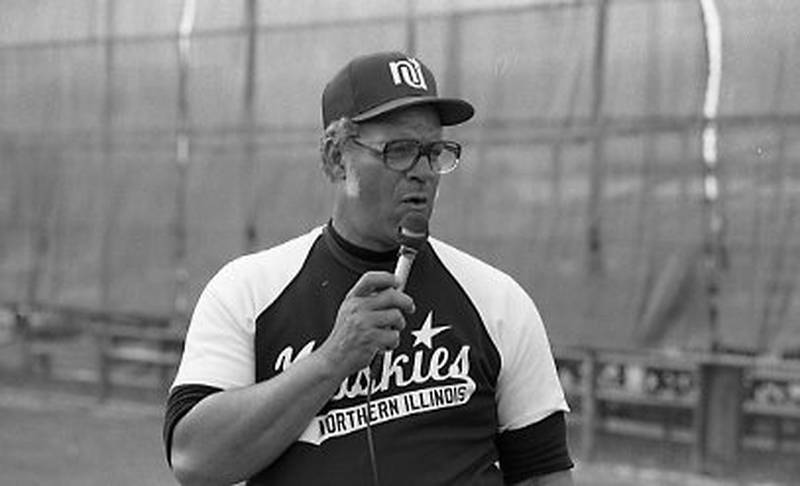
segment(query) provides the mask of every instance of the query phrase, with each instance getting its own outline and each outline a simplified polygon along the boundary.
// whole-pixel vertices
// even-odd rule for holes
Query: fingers
[[[405,328],[406,324],[405,318],[401,312],[397,309],[389,309],[381,311],[375,311],[370,314],[370,317],[375,327],[388,330],[401,331]]]
[[[351,326],[350,329],[357,333],[363,333],[359,340],[367,351],[370,362],[375,353],[393,350],[399,347],[401,340],[401,332],[406,326],[406,321],[402,312],[397,309],[385,309],[387,310],[373,311],[362,314],[357,318],[349,322]]]
[[[413,299],[408,295],[396,289],[392,288],[371,296],[363,298],[362,303],[364,309],[376,311],[389,310],[396,310],[403,314],[412,314],[416,311]]]
[[[346,299],[357,299],[359,302],[359,306],[367,310],[398,309],[403,312],[412,315],[415,311],[414,303],[410,296],[397,289],[398,283],[395,276],[387,272],[367,272],[360,278],[346,296]]]
[[[398,283],[396,278],[392,273],[372,271],[364,273],[350,291],[347,296],[360,297],[365,297],[384,290],[397,287]]]
[[[380,334],[377,340],[377,347],[376,352],[381,351],[387,351],[395,349],[399,346],[400,342],[400,331],[391,329],[389,330],[383,330]]]
[[[319,350],[329,356],[330,360],[346,376],[370,364],[376,353],[396,349],[401,343],[401,333],[406,327],[405,315],[415,312],[414,303],[410,296],[398,290],[395,276],[387,272],[366,272],[350,290],[341,304],[332,331]]]

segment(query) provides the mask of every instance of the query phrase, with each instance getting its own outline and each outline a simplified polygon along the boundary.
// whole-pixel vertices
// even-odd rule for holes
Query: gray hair
[[[330,123],[325,129],[320,141],[320,152],[322,160],[323,170],[332,181],[334,177],[332,170],[339,162],[341,158],[341,148],[347,139],[357,135],[359,131],[359,125],[347,117],[343,117]]]

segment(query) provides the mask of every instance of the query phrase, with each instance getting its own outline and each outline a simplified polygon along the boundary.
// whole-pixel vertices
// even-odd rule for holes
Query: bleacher
[[[590,459],[595,455],[599,434],[611,434],[681,444],[690,447],[695,469],[702,471],[734,468],[740,450],[753,449],[800,453],[800,360],[725,354],[648,350],[604,350],[588,348],[555,348],[555,354],[559,375],[572,411],[568,420],[580,429],[581,456]],[[148,390],[164,396],[178,366],[186,322],[163,316],[102,311],[39,304],[2,306],[5,313],[13,316],[13,332],[22,352],[22,369],[45,380],[89,382],[99,400],[106,400],[123,390]],[[54,365],[54,355],[78,339],[90,342],[94,361],[91,372],[75,373]]]
[[[717,468],[735,468],[741,449],[764,449],[792,453],[800,452],[800,361],[726,354],[644,351],[614,351],[587,349],[556,350],[559,374],[573,412],[569,418],[580,425],[582,454],[589,459],[596,454],[597,434],[607,433],[681,443],[691,447],[695,468],[702,471]]]
[[[185,329],[185,322],[167,316],[114,312],[40,304],[9,304],[2,307],[14,320],[14,332],[21,348],[21,366],[24,371],[48,380],[89,382],[95,386],[99,400],[106,400],[116,388],[143,389],[165,392],[171,382],[180,359]],[[95,363],[68,369],[54,365],[54,357],[63,350],[79,340],[91,342],[91,356],[87,361]],[[80,352],[88,352],[85,347]]]

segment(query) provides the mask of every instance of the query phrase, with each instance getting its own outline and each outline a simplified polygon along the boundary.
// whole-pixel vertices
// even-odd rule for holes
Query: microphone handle
[[[394,275],[399,279],[399,290],[403,291],[405,287],[412,265],[418,251],[405,245],[402,245],[399,252],[399,256],[394,273]]]
[[[394,275],[398,278],[399,282],[398,290],[403,291],[405,287],[413,262],[417,254],[417,250],[411,247],[402,244],[399,251],[399,257],[395,268]],[[377,381],[380,375],[380,371],[384,357],[386,353],[377,352],[369,366],[371,380]]]

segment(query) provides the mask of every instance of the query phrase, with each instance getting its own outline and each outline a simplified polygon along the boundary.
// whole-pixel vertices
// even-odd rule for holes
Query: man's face
[[[384,165],[379,155],[348,140],[342,150],[342,163],[344,167],[344,178],[337,186],[336,205],[334,209],[334,226],[346,239],[362,247],[378,251],[388,250],[397,246],[398,227],[404,214],[418,212],[429,218],[432,212],[440,175],[431,170],[427,157],[421,157],[413,167],[404,172],[393,171]],[[375,120],[362,123],[359,128],[358,142],[381,150],[387,141],[403,139],[414,139],[426,143],[441,139],[442,129],[436,112],[432,107],[420,106],[396,111]]]

